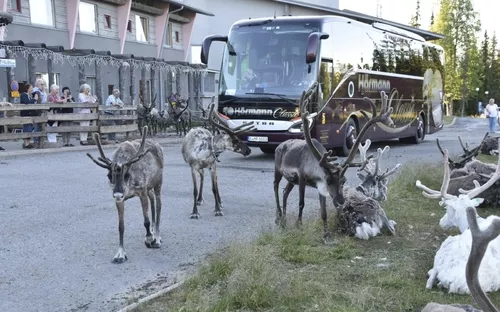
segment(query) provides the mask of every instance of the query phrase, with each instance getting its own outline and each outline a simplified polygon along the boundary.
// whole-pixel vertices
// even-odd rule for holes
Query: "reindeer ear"
[[[478,206],[484,202],[484,198],[474,198],[473,201],[476,205],[477,206]]]

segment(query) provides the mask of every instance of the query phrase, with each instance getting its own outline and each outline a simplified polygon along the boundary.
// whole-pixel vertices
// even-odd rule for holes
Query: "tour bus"
[[[230,128],[253,121],[257,130],[240,135],[240,139],[249,145],[259,147],[265,153],[272,153],[279,144],[289,139],[303,138],[303,131],[298,102],[303,91],[307,90],[318,80],[318,86],[309,109],[311,121],[311,136],[320,142],[328,149],[337,149],[340,155],[346,155],[353,145],[358,132],[366,121],[359,110],[371,111],[370,106],[362,99],[366,96],[375,102],[377,109],[381,109],[381,90],[389,96],[388,105],[393,106],[392,125],[378,123],[366,133],[365,139],[369,139],[373,142],[398,138],[402,142],[417,144],[423,141],[426,134],[430,134],[442,129],[443,125],[444,53],[441,47],[428,41],[440,39],[442,35],[391,22],[360,14],[348,13],[349,17],[339,15],[317,16],[288,16],[242,20],[233,23],[228,36],[211,35],[205,38],[202,45],[201,60],[207,65],[210,46],[213,41],[225,42],[219,80],[217,105],[218,112]]]

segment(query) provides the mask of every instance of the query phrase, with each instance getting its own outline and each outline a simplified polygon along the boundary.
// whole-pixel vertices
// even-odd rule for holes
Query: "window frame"
[[[96,4],[84,1],[80,1],[79,9],[78,12],[79,28],[79,32],[89,34],[99,34],[99,30],[98,13],[98,5],[96,5]],[[82,3],[83,4],[90,5],[94,7],[94,23],[95,31],[83,30],[82,31],[81,24],[80,11]]]
[[[28,0],[28,5],[30,9],[30,17],[29,15],[31,25],[41,26],[48,27],[56,27],[55,10],[55,0]],[[33,16],[37,16],[32,14],[31,5],[31,1],[47,1],[49,2],[51,6],[50,10],[51,14],[51,24],[45,24],[41,23],[33,22]]]
[[[22,1],[20,0],[9,0],[9,2],[11,5],[10,9],[9,11],[13,12],[22,13]],[[14,1],[15,7],[14,9],[13,3]],[[28,3],[29,5],[29,0]]]
[[[150,37],[149,28],[150,24],[149,17],[137,14],[135,14],[135,25],[136,23],[135,32],[135,40],[138,42],[145,43],[149,43],[150,41]],[[139,39],[138,26],[137,28],[138,22],[139,21],[143,30],[145,38],[145,40],[143,40]],[[142,27],[142,19],[145,19],[146,23],[146,27]]]

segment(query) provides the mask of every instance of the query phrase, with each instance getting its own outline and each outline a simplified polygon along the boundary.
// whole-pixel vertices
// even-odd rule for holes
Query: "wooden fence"
[[[101,134],[116,133],[125,133],[128,138],[128,133],[138,131],[137,120],[138,118],[135,106],[126,105],[122,108],[109,106],[100,105],[97,103],[72,103],[62,104],[48,103],[46,104],[12,104],[12,106],[0,106],[0,115],[4,115],[0,120],[0,133],[0,141],[25,139],[39,137],[42,144],[48,133],[62,133],[97,132]],[[35,132],[23,132],[23,124],[39,124],[39,131]],[[37,111],[38,116],[20,117],[20,112],[28,110]],[[72,108],[74,113],[54,113],[54,109],[59,108]],[[46,126],[49,121],[57,121],[59,126],[55,127]],[[84,121],[89,121],[89,125],[80,125]],[[69,125],[59,125],[63,122],[71,123]],[[91,112],[81,112],[82,109],[86,109]],[[109,125],[111,120],[117,125]],[[113,112],[113,114],[106,114],[105,111]]]

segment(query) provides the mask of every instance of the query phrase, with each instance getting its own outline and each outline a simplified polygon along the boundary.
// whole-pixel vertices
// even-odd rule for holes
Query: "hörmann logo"
[[[369,74],[365,74],[363,75],[359,75],[358,78],[358,89],[361,91],[373,92],[386,91],[390,91],[391,89],[390,82],[389,80],[370,78]]]
[[[299,110],[297,109],[293,111],[288,111],[284,108],[268,109],[259,109],[240,107],[224,107],[222,112],[228,116],[234,116],[232,115],[239,116],[254,115],[267,116],[271,116],[274,118],[294,118],[299,116]]]

